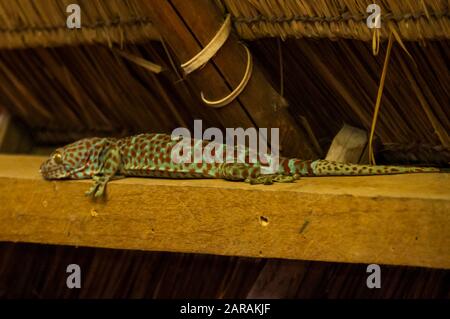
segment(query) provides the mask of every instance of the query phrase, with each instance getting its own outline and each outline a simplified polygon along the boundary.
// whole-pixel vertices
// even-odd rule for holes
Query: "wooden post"
[[[242,127],[247,128],[253,126],[280,129],[280,142],[282,154],[288,156],[295,156],[308,159],[317,157],[305,134],[295,122],[286,108],[278,107],[282,99],[265,78],[258,66],[254,65],[251,78],[246,88],[236,100],[217,111],[224,127]],[[154,0],[148,7],[148,14],[163,37],[172,49],[180,63],[188,61],[207,45],[220,28],[224,21],[224,17],[220,9],[211,1],[202,0],[192,1],[178,1]],[[216,100],[227,96],[239,83],[243,77],[247,62],[246,54],[233,31],[224,45],[210,62],[203,68],[194,72],[187,77],[193,81],[199,95],[201,90],[209,100]],[[209,107],[203,104],[198,107]]]
[[[329,149],[327,154],[326,159],[330,161],[334,161],[346,163],[354,163],[356,164],[360,162],[360,159],[366,147],[367,143],[367,133],[360,129],[345,124],[335,137]]]

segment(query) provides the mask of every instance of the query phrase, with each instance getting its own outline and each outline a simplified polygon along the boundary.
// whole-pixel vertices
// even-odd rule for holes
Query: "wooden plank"
[[[1,155],[0,163],[0,241],[29,242],[161,251],[205,253],[211,254],[362,263],[373,263],[420,266],[450,269],[450,174],[415,174],[390,176],[305,178],[295,183],[266,186],[216,180],[173,180],[128,178],[109,183],[107,200],[95,202],[85,197],[84,193],[90,185],[90,181],[44,181],[39,175],[38,170],[43,157]]]
[[[327,154],[326,159],[330,161],[335,161],[345,163],[359,163],[367,143],[367,133],[360,129],[345,124],[335,137],[329,149]]]

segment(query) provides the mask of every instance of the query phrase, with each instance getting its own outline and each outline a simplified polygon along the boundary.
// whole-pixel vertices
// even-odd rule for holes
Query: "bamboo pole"
[[[259,66],[255,65],[249,82],[246,88],[238,98],[228,105],[217,110],[222,121],[224,127],[249,127],[255,125],[259,127],[280,129],[280,144],[283,155],[295,155],[304,158],[315,158],[316,154],[308,142],[305,134],[296,124],[287,109],[276,106],[283,100],[265,78]],[[180,63],[188,61],[209,43],[219,29],[224,20],[221,10],[213,2],[200,0],[196,1],[174,1],[156,0],[151,3],[152,10],[147,11],[158,30],[173,50]],[[229,38],[213,59],[202,68],[189,75],[198,91],[202,91],[210,99],[216,100],[228,95],[230,91],[234,89],[242,79],[247,62],[246,54],[235,35],[231,33]],[[208,107],[203,104],[198,107]]]

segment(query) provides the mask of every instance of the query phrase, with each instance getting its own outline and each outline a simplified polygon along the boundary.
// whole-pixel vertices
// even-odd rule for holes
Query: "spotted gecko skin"
[[[179,141],[166,134],[141,134],[120,139],[98,137],[83,139],[55,150],[47,160],[41,165],[40,172],[45,179],[91,179],[95,182],[86,195],[97,197],[104,195],[106,184],[113,178],[129,176],[168,178],[218,178],[237,181],[244,181],[254,184],[270,184],[274,182],[291,182],[303,176],[356,175],[381,175],[405,173],[434,172],[440,172],[435,168],[404,167],[396,166],[374,166],[338,163],[324,160],[308,160],[280,158],[278,171],[274,174],[262,174],[262,162],[250,163],[249,159],[254,153],[246,147],[243,153],[245,158],[245,163],[238,163],[236,159],[236,149],[228,155],[226,145],[200,140],[191,140],[192,146],[203,146],[198,154],[194,153],[195,147],[191,147],[191,156],[197,155],[202,160],[191,163],[178,163],[172,159],[172,150]],[[215,156],[222,153],[228,161],[223,163],[209,162],[203,155],[202,151],[210,146],[210,155]]]

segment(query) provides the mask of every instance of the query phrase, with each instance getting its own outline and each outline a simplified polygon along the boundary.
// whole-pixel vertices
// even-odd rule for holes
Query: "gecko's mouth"
[[[39,171],[42,177],[46,179],[60,179],[68,177],[71,173],[72,172],[67,172],[64,168],[64,166],[59,164],[54,163],[51,159],[48,159],[41,165]]]
[[[70,176],[70,172],[66,172],[63,168],[52,168],[54,169],[43,168],[41,165],[40,171],[39,169],[41,175],[46,179],[62,179],[67,177]]]
[[[56,164],[50,159],[42,164],[39,171],[43,178],[48,180],[57,179],[63,179],[70,178],[79,172],[87,169],[88,165],[86,164],[74,169],[68,169],[66,165]]]

